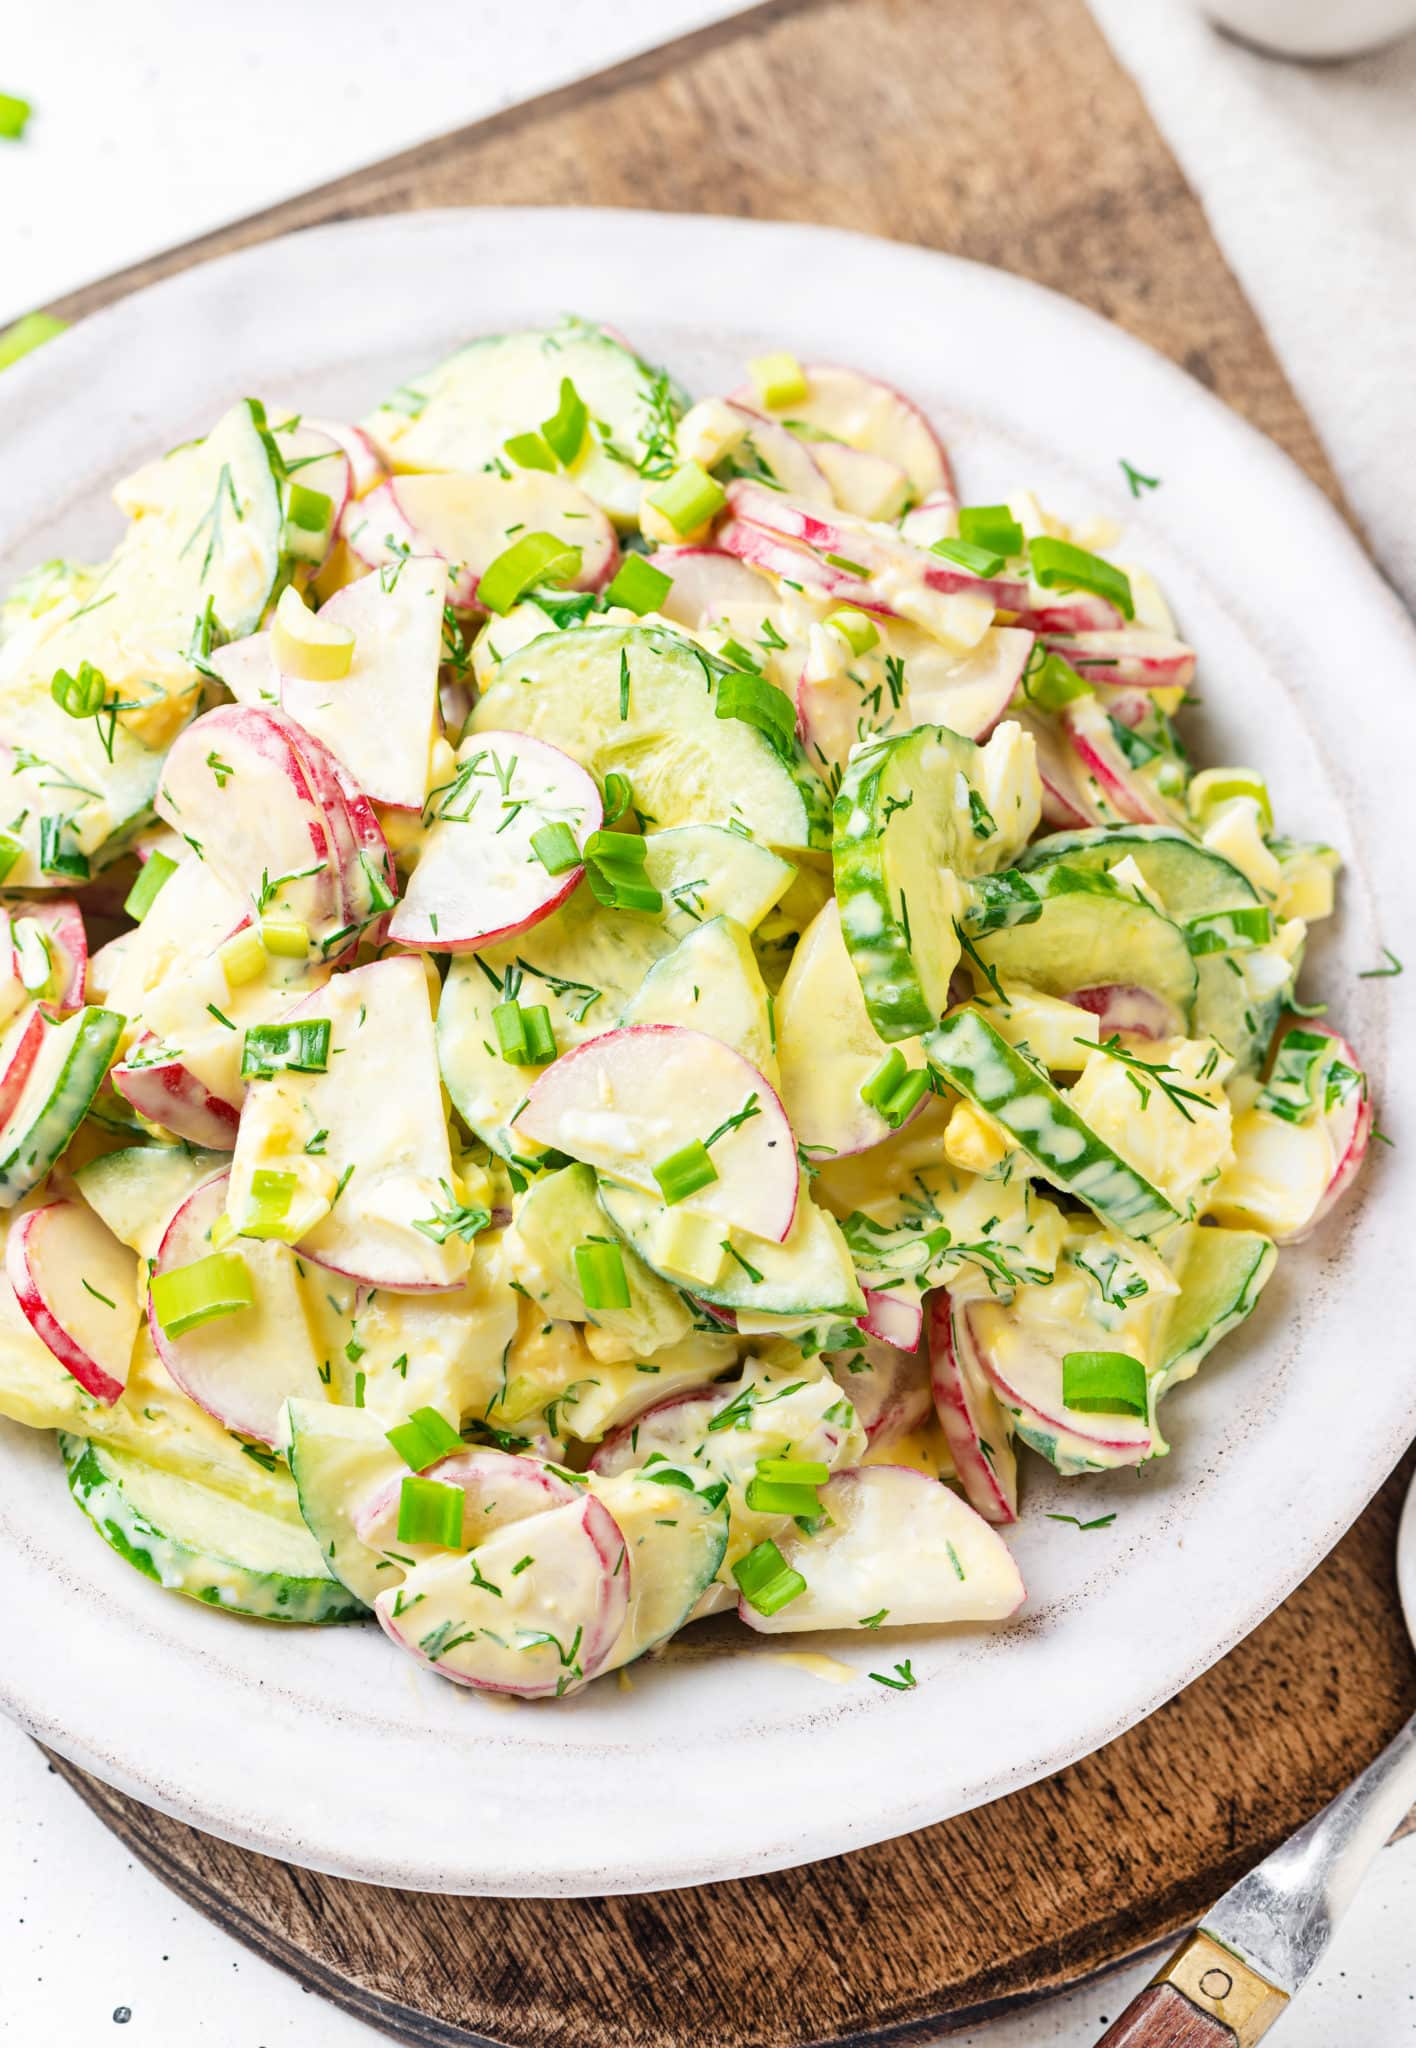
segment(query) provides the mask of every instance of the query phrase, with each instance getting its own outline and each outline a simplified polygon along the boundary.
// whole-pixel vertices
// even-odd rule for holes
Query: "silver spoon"
[[[1109,2029],[1096,2048],[1252,2048],[1280,2018],[1313,1970],[1373,1860],[1416,1801],[1416,1719],[1416,1715],[1349,1788],[1216,1901],[1194,1933]],[[1408,1633],[1416,1643],[1416,1482],[1406,1496],[1397,1545],[1398,1584]]]

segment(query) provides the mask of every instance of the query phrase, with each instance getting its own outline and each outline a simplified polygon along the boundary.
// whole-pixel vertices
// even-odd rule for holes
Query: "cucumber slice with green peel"
[[[738,1052],[775,1086],[777,1079],[777,1048],[771,1001],[746,930],[730,918],[716,917],[694,928],[673,951],[653,965],[620,1017],[623,1024],[679,1024],[707,1033]]]
[[[1130,825],[1123,827],[1052,834],[1036,842],[1019,857],[1017,867],[1027,877],[1061,863],[1074,870],[1106,871],[1129,856],[1161,901],[1168,916],[1181,925],[1199,914],[1260,903],[1262,899],[1243,873],[1232,863],[1175,828],[1155,825]]]
[[[922,726],[906,733],[863,743],[850,757],[833,812],[833,865],[842,929],[875,1029],[888,1042],[929,1031],[947,1008],[950,979],[961,955],[957,927],[966,907],[962,879],[996,865],[1025,840],[1037,818],[1037,780],[1029,743],[1016,726],[1003,726],[984,749],[941,726]]]
[[[562,749],[602,780],[612,771],[628,778],[641,816],[662,828],[701,821],[745,829],[763,845],[792,851],[827,845],[829,824],[825,791],[795,739],[775,739],[735,716],[717,716],[720,677],[701,650],[666,630],[602,625],[546,635],[504,660],[473,714],[472,730],[524,731]]]
[[[670,379],[602,329],[571,316],[552,328],[478,338],[423,375],[414,376],[364,422],[381,452],[396,470],[477,470],[504,457],[504,442],[518,434],[537,431],[558,409],[562,379],[571,379],[591,418],[585,445],[567,467],[575,482],[625,526],[636,521],[644,477],[667,474],[674,464],[673,432],[688,400]]]
[[[725,1230],[718,1233],[721,1260],[712,1278],[690,1277],[666,1264],[674,1215],[658,1198],[600,1179],[600,1206],[626,1244],[653,1270],[673,1284],[689,1288],[695,1297],[716,1307],[758,1315],[851,1320],[863,1314],[866,1306],[839,1223],[812,1201],[803,1179],[792,1227],[781,1244]]]
[[[695,1319],[676,1288],[665,1283],[629,1250],[623,1261],[630,1298],[629,1308],[587,1310],[573,1257],[576,1246],[605,1235],[604,1220],[596,1196],[596,1177],[591,1168],[578,1163],[536,1180],[518,1202],[510,1241],[519,1284],[553,1320],[586,1321],[622,1340],[645,1359],[689,1334]]]
[[[630,1603],[621,1631],[599,1671],[614,1670],[638,1658],[681,1628],[719,1572],[727,1548],[729,1524],[725,1485],[710,1468],[687,1460],[673,1464],[664,1459],[651,1468],[590,1479],[591,1489],[611,1513],[626,1542],[630,1573]]]
[[[0,1208],[10,1208],[43,1179],[67,1147],[84,1118],[117,1050],[125,1020],[116,1012],[89,1007],[52,1027],[38,1052],[16,1106],[0,1134]]]
[[[1155,1398],[1172,1386],[1193,1376],[1211,1349],[1250,1314],[1274,1270],[1278,1251],[1273,1241],[1259,1232],[1189,1224],[1167,1248],[1168,1261],[1176,1271],[1181,1286],[1165,1325]]]
[[[1180,927],[1113,881],[1104,870],[1079,868],[1060,862],[1032,870],[1027,878],[1037,893],[1041,913],[1034,919],[981,935],[974,942],[978,957],[1000,975],[1060,998],[1079,991],[1122,984],[1150,990],[1172,1010],[1177,1030],[1190,1022],[1197,989],[1196,964]]]
[[[361,1618],[365,1609],[329,1571],[308,1531],[173,1471],[160,1469],[115,1448],[65,1433],[58,1438],[73,1497],[113,1551],[163,1587],[232,1613],[298,1624],[328,1624]]]
[[[409,1471],[407,1464],[386,1440],[386,1420],[371,1410],[342,1407],[306,1399],[289,1399],[284,1410],[283,1436],[301,1516],[322,1560],[341,1585],[361,1603],[371,1608],[379,1592],[400,1582],[404,1568],[362,1542],[355,1520],[362,1506]]]
[[[1086,1203],[1101,1220],[1130,1235],[1145,1238],[1181,1219],[1166,1197],[1091,1130],[1061,1092],[975,1010],[963,1008],[950,1014],[925,1042],[930,1063],[960,1094],[999,1123],[1045,1180]]]
[[[82,1195],[117,1238],[144,1257],[155,1258],[165,1228],[178,1207],[200,1185],[222,1170],[224,1162],[219,1154],[188,1151],[187,1147],[156,1144],[125,1146],[80,1166],[73,1175]]]

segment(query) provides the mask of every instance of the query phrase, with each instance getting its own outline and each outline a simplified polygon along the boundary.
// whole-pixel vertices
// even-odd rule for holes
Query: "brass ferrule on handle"
[[[1152,1983],[1173,1985],[1190,2003],[1229,2027],[1238,2048],[1253,2048],[1269,2031],[1289,2003],[1288,1995],[1271,1984],[1255,1969],[1202,1931],[1192,1936],[1156,1976]]]

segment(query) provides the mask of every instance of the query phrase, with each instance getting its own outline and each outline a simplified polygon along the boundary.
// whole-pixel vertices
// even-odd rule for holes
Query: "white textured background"
[[[38,110],[22,145],[0,145],[0,325],[46,299],[232,219],[739,10],[732,0],[533,0],[516,8],[500,0],[306,0],[195,7],[187,0],[53,0],[4,11],[0,89],[29,97]],[[1135,74],[1327,444],[1384,568],[1416,608],[1416,41],[1344,66],[1283,67],[1215,37],[1182,0],[1090,0],[1117,53]],[[378,2039],[232,1944],[140,1870],[12,1727],[0,1723],[1,2041],[26,2048],[359,2048]],[[1318,1979],[1281,2032],[1285,2048],[1397,2048],[1416,2039],[1416,1837],[1385,1854]],[[952,2042],[968,2048],[1087,2048],[1148,1973],[1145,1968]]]

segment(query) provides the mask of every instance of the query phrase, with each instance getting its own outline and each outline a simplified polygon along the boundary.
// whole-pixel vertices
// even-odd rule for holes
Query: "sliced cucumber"
[[[1166,1197],[1102,1140],[1044,1075],[974,1010],[964,1007],[950,1014],[925,1042],[928,1059],[952,1086],[1005,1129],[1042,1177],[1085,1202],[1102,1221],[1133,1236],[1148,1237],[1180,1217]]]
[[[116,1237],[143,1257],[155,1259],[164,1231],[176,1210],[197,1187],[223,1169],[226,1162],[219,1154],[188,1150],[185,1146],[146,1144],[125,1147],[94,1159],[76,1170],[74,1178],[85,1199]]]
[[[1079,990],[1118,985],[1145,987],[1169,1005],[1181,1026],[1191,1019],[1197,986],[1196,967],[1183,931],[1169,919],[1110,879],[1106,871],[1058,862],[1034,869],[1031,876],[1042,910],[1037,918],[986,934],[974,942],[979,956],[997,973],[1053,996],[1066,997]]]
[[[785,1241],[779,1244],[740,1233],[722,1232],[720,1268],[711,1279],[696,1278],[690,1283],[695,1296],[715,1306],[756,1315],[852,1319],[864,1312],[865,1304],[839,1224],[813,1202],[803,1181],[793,1224]],[[678,1276],[664,1265],[665,1232],[677,1219],[657,1198],[601,1180],[598,1199],[617,1232],[645,1263],[672,1283]]]
[[[1192,1376],[1212,1348],[1250,1314],[1276,1266],[1277,1250],[1273,1241],[1257,1232],[1191,1224],[1167,1248],[1168,1259],[1179,1277],[1180,1288],[1164,1328],[1156,1398],[1171,1386]]]
[[[689,1334],[694,1318],[676,1289],[668,1285],[629,1251],[623,1262],[630,1295],[629,1308],[588,1311],[576,1273],[574,1248],[604,1234],[604,1219],[596,1199],[596,1176],[590,1167],[578,1163],[536,1180],[517,1204],[511,1242],[519,1282],[545,1314],[555,1320],[586,1321],[622,1340],[631,1351],[646,1358]]]
[[[623,1024],[678,1024],[699,1030],[735,1049],[776,1087],[777,1059],[771,1000],[745,929],[730,918],[718,917],[697,926],[651,969],[622,1014]]]
[[[719,679],[700,650],[666,630],[602,625],[546,635],[504,660],[473,714],[472,729],[524,731],[560,747],[602,780],[611,771],[628,777],[640,815],[661,827],[704,821],[746,830],[763,845],[791,851],[827,845],[829,827],[825,791],[795,739],[778,746],[752,724],[716,714]]]
[[[1128,825],[1123,827],[1056,833],[1039,840],[1018,858],[1021,871],[1046,870],[1061,862],[1069,868],[1103,873],[1130,856],[1173,920],[1181,924],[1202,913],[1260,903],[1260,897],[1243,873],[1232,863],[1173,827],[1158,825]]]
[[[588,409],[591,424],[584,448],[568,467],[576,483],[625,526],[637,519],[643,477],[666,473],[673,463],[673,433],[688,400],[668,378],[592,323],[569,316],[553,328],[479,338],[425,374],[414,377],[368,418],[366,426],[388,460],[399,470],[479,470],[502,459],[506,439],[535,429],[557,412],[562,379],[570,379]]]
[[[17,1105],[0,1135],[0,1208],[10,1208],[43,1179],[67,1147],[84,1118],[116,1052],[125,1021],[117,1012],[87,1007],[52,1028],[41,1047]]]
[[[373,1411],[293,1398],[285,1406],[287,1451],[301,1514],[319,1555],[338,1581],[360,1602],[371,1607],[380,1591],[399,1582],[404,1570],[361,1541],[354,1524],[357,1512],[380,1490],[407,1473],[408,1466],[387,1441],[385,1420]]]
[[[627,1546],[630,1574],[630,1605],[618,1639],[599,1671],[615,1670],[644,1654],[681,1628],[719,1571],[727,1548],[729,1523],[726,1490],[710,1468],[687,1461],[671,1465],[666,1459],[652,1468],[590,1479],[591,1489],[612,1514]]]
[[[59,1441],[73,1497],[109,1545],[130,1564],[165,1588],[231,1612],[271,1620],[308,1624],[332,1623],[358,1618],[364,1609],[326,1568],[317,1546],[306,1531],[173,1471],[160,1469],[120,1450],[73,1435],[61,1434]]]

